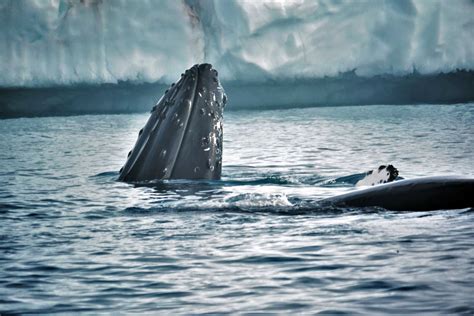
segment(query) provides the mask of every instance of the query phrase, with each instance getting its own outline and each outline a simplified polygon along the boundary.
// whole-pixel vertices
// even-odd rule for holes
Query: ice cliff
[[[126,82],[154,82],[169,83],[175,80],[183,70],[195,63],[206,61],[215,65],[224,81],[259,82],[325,78],[351,72],[360,77],[388,74],[398,76],[415,72],[426,75],[474,69],[474,2],[470,0],[431,1],[417,0],[301,1],[212,1],[186,0],[182,1],[76,0],[2,0],[0,4],[0,87],[39,87]]]

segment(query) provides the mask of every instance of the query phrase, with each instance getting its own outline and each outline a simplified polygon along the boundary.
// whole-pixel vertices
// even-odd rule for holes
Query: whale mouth
[[[182,74],[180,79],[170,87],[152,109],[150,117],[144,128],[140,132],[136,143],[120,173],[119,180],[131,182],[166,179],[220,179],[222,163],[223,111],[227,98],[218,78],[218,72],[209,64],[200,64],[192,67]]]

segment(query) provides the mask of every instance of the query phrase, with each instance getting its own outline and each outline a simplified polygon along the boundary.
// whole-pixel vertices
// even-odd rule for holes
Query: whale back
[[[401,180],[351,192],[323,200],[322,203],[328,205],[356,207],[381,207],[389,210],[400,211],[426,211],[446,209],[459,209],[463,208],[474,207],[474,178],[446,177],[426,177],[422,178]]]

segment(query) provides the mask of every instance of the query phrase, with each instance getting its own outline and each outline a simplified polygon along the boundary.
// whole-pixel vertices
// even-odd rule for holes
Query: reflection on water
[[[132,185],[115,181],[139,130],[149,115],[117,115],[14,119],[0,121],[0,312],[150,312],[160,310],[167,313],[278,312],[377,313],[473,313],[473,210],[451,210],[426,213],[397,213],[375,208],[358,209],[322,208],[318,203],[321,199],[354,189],[351,183],[335,179],[369,170],[388,163],[395,165],[403,177],[455,174],[473,176],[474,106],[468,105],[378,106],[296,109],[268,111],[228,111],[225,116],[223,176],[222,181],[167,181],[142,185]]]

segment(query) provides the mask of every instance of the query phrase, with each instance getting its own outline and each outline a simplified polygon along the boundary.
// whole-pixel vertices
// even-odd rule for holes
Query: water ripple
[[[320,206],[320,199],[347,191],[353,186],[353,176],[387,163],[393,163],[405,178],[438,174],[473,175],[472,163],[474,136],[472,109],[472,104],[451,106],[373,106],[230,112],[226,114],[224,169],[222,181],[160,181],[132,184],[116,182],[118,172],[146,119],[147,114],[15,119],[1,122],[0,131],[0,314],[113,314],[117,313],[200,314],[319,314],[323,315],[410,314],[473,314],[472,294],[474,253],[471,249],[474,236],[474,209],[413,213],[389,212],[379,208],[342,208]]]

